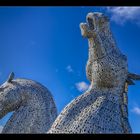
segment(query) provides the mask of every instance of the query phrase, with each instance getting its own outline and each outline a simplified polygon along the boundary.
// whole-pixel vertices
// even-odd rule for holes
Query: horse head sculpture
[[[57,115],[57,110],[52,96],[49,90],[45,87],[39,83],[32,80],[22,79],[14,79],[14,73],[12,72],[6,82],[0,86],[0,119],[8,113],[12,111],[14,111],[13,115],[10,118],[4,127],[2,133],[45,133],[51,126],[55,119]]]
[[[89,58],[87,64],[86,71],[87,77],[91,82],[94,81],[94,83],[101,85],[101,87],[105,86],[109,85],[108,86],[112,87],[113,85],[116,86],[121,82],[123,86],[125,82],[129,85],[134,85],[134,82],[131,80],[140,80],[140,76],[135,74],[129,73],[128,70],[127,61],[127,57],[121,53],[117,46],[116,42],[113,36],[110,28],[109,19],[107,16],[102,13],[95,12],[93,13],[88,13],[87,18],[86,16],[87,23],[82,23],[80,24],[81,32],[82,36],[88,38],[89,44]],[[120,79],[120,77],[124,77],[121,80]]]

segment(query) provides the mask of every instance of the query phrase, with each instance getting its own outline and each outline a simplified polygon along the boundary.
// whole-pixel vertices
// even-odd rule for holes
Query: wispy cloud
[[[74,72],[74,71],[71,66],[72,65],[68,65],[66,68],[67,71],[70,72]]]
[[[77,89],[81,92],[82,92],[88,89],[89,86],[86,82],[82,81],[83,82],[79,82],[75,84]]]
[[[107,7],[107,12],[111,13],[111,20],[112,20],[119,24],[123,25],[125,22],[130,21],[135,23],[140,24],[140,7]]]
[[[140,108],[138,107],[134,107],[131,111],[136,114],[139,115],[140,115]]]
[[[0,125],[0,134],[2,132],[3,126]]]

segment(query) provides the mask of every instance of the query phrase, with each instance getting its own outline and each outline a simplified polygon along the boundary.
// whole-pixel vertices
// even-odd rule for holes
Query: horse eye
[[[3,92],[5,88],[1,87],[0,90],[0,92]]]
[[[0,93],[1,92],[5,89],[1,87],[0,89]]]
[[[4,87],[2,87],[0,88],[0,92],[4,91],[4,88],[5,90],[8,86],[8,85]]]

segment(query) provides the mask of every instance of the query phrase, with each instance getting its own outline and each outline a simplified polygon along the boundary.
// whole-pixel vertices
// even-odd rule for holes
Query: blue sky
[[[140,74],[140,26],[140,7],[83,7],[85,6],[79,7],[47,7],[43,7],[0,7],[0,83],[2,84],[7,78],[10,72],[13,71],[16,78],[25,78],[34,80],[40,82],[50,90],[56,103],[58,111],[59,112],[73,99],[84,92],[90,84],[86,77],[85,68],[88,56],[88,44],[87,39],[82,38],[79,26],[80,22],[85,22],[85,18],[88,12],[92,12],[97,11],[102,12],[109,16],[111,20],[111,28],[116,39],[119,48],[128,58],[129,71]],[[140,133],[140,82],[137,81],[135,86],[130,86],[128,94],[129,98],[129,119],[134,133]],[[0,120],[0,128],[3,126],[12,113],[10,113]]]

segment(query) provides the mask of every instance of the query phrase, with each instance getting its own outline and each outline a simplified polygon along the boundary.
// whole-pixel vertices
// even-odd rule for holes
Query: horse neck
[[[49,91],[42,89],[34,89],[30,88],[27,90],[22,90],[22,92],[27,92],[25,97],[24,95],[24,99],[20,106],[16,109],[11,117],[6,124],[3,130],[3,133],[31,133],[42,132],[46,132],[50,127],[50,126],[56,117],[56,110],[54,104],[53,104],[51,96],[48,96],[47,93]],[[51,114],[51,112],[53,113],[55,114]],[[23,93],[22,95],[22,97],[24,93]],[[18,125],[19,124],[21,125]]]
[[[40,87],[34,88],[32,88],[32,87],[28,89],[23,92],[23,95],[25,91],[27,93],[23,102],[23,103],[22,107],[23,106],[30,110],[30,109],[33,110],[38,110],[36,111],[40,110],[43,110],[45,108],[46,110],[46,106],[48,107],[51,100],[52,100],[51,97],[46,89]]]

